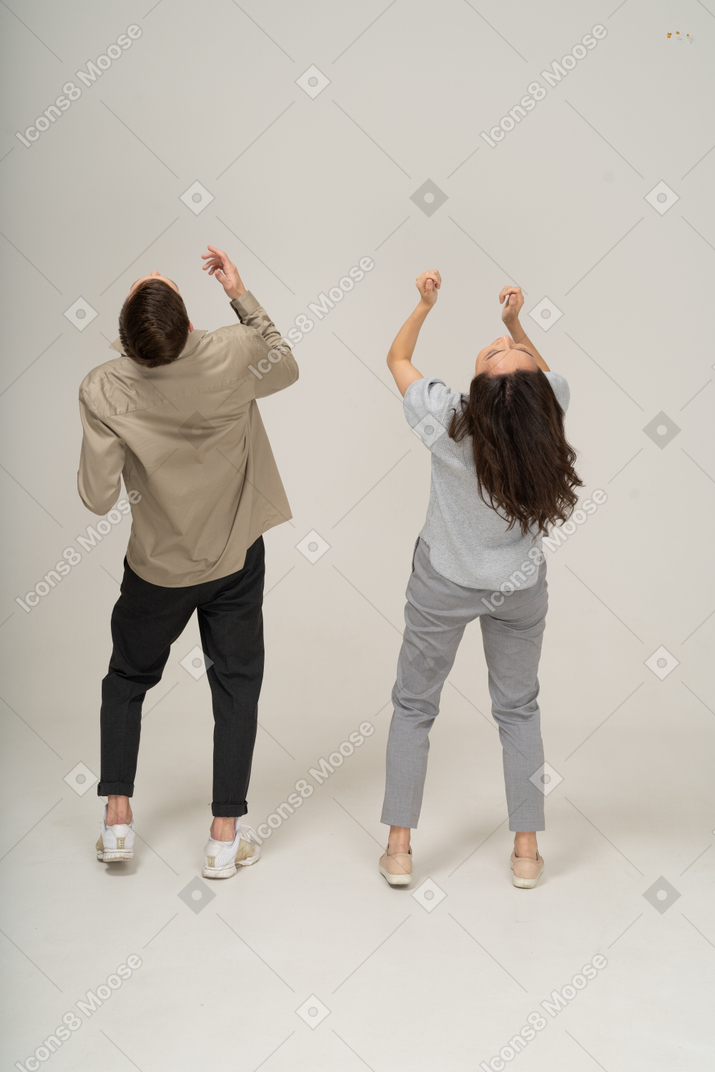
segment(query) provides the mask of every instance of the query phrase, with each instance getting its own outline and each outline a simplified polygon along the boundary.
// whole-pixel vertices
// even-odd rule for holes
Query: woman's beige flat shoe
[[[379,860],[379,870],[391,886],[402,886],[410,883],[412,875],[412,849],[406,852],[389,853],[387,847],[385,852]]]
[[[537,858],[516,856],[514,851],[512,851],[511,858],[511,866],[513,873],[513,885],[520,888],[531,888],[535,887],[541,875],[544,865],[543,857],[539,854],[537,849]]]

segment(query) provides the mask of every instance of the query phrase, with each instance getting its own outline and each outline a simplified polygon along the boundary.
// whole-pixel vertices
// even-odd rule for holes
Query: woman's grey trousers
[[[413,569],[406,591],[405,628],[392,697],[394,708],[387,744],[386,784],[381,823],[416,829],[421,808],[429,748],[429,732],[438,713],[441,690],[451,670],[466,625],[478,617],[480,621],[494,719],[498,726],[502,749],[509,827],[510,831],[539,831],[544,829],[543,750],[540,726],[538,667],[548,602],[545,558],[540,562],[536,585],[507,593],[463,587],[439,575],[431,565],[428,546],[418,537],[413,558]]]

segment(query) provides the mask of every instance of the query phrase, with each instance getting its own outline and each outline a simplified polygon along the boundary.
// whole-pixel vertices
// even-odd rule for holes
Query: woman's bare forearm
[[[401,327],[392,344],[387,356],[387,364],[391,365],[398,361],[411,361],[419,334],[421,328],[430,310],[429,306],[420,302]]]
[[[412,359],[419,332],[431,307],[425,303],[421,301],[405,322],[395,338],[387,356],[387,364],[403,397],[410,384],[416,380],[422,378],[422,374],[412,365]]]
[[[441,284],[441,277],[438,270],[431,268],[416,278],[416,285],[420,295],[420,302],[407,319],[393,341],[387,356],[387,364],[403,397],[411,383],[424,377],[412,364],[412,358],[420,330],[430,310],[435,304]]]

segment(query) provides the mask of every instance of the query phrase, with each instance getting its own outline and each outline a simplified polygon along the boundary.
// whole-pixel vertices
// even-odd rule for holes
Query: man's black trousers
[[[247,813],[247,796],[257,725],[257,709],[264,671],[264,651],[262,605],[265,567],[265,545],[261,535],[248,549],[243,569],[222,578],[192,586],[172,588],[154,585],[139,577],[129,566],[125,557],[121,593],[110,618],[113,647],[108,672],[102,683],[101,728],[101,773],[97,794],[133,796],[140,738],[142,704],[147,690],[159,683],[172,646],[196,609],[214,714],[212,815],[217,816],[241,816]]]

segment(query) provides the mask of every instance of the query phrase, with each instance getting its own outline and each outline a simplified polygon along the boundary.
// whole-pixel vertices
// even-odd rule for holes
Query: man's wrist
[[[227,292],[227,297],[229,297],[229,300],[234,300],[238,299],[242,297],[247,293],[247,289],[245,287],[242,291],[238,292],[233,291],[230,293]]]

